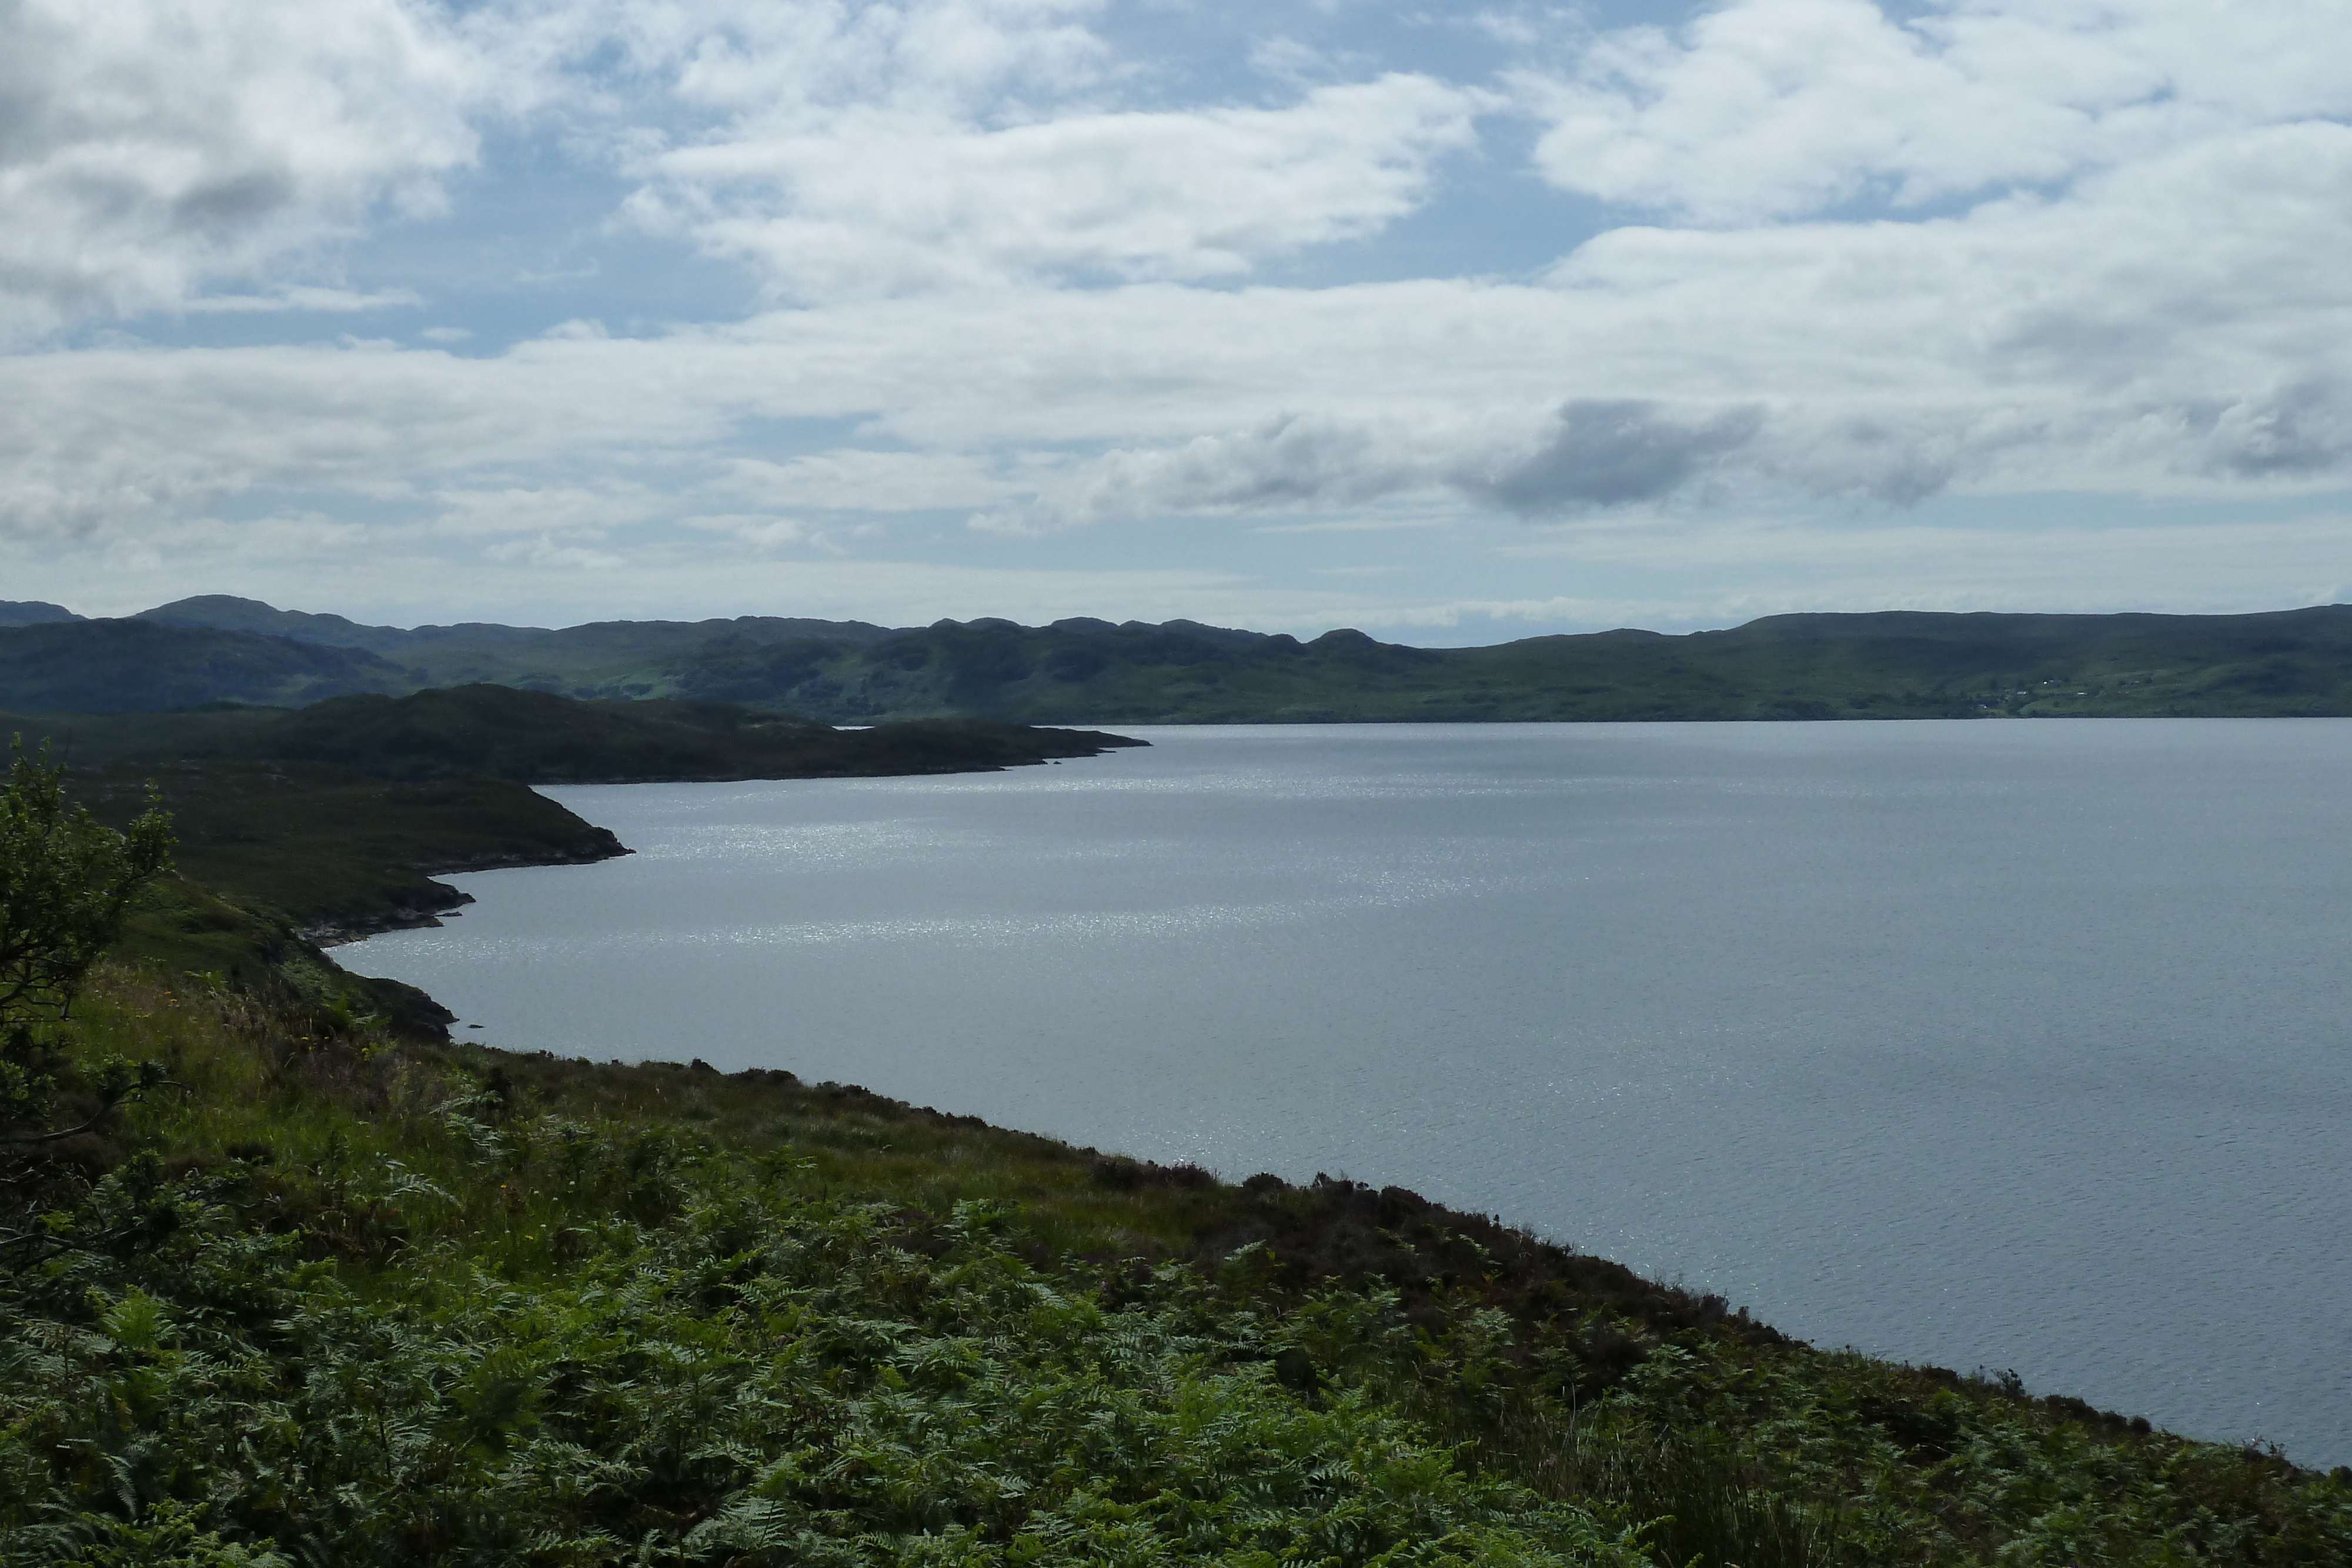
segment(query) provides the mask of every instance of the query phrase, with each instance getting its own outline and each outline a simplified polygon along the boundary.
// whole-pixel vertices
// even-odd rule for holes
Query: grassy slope
[[[83,1010],[73,1049],[163,1055],[184,1086],[66,1151],[80,1177],[54,1183],[59,1234],[121,1237],[0,1269],[0,1539],[5,1562],[261,1562],[221,1554],[240,1542],[318,1563],[2318,1563],[2352,1555],[2352,1477],[2301,1473],[2273,1456],[2192,1443],[1979,1381],[1811,1351],[1701,1301],[1391,1189],[1216,1183],[777,1074],[733,1075],[408,1046],[155,972],[117,971]]]
[[[627,852],[613,834],[520,784],[488,778],[394,782],[320,764],[186,764],[76,776],[74,790],[102,819],[120,824],[143,807],[151,779],[174,819],[180,867],[195,880],[254,908],[286,917],[318,939],[330,940],[420,924],[470,901],[469,896],[432,879],[440,874],[516,865],[583,863]]]
[[[115,955],[155,972],[233,989],[268,1005],[341,1026],[366,1019],[410,1040],[442,1040],[455,1016],[427,993],[400,981],[356,976],[342,968],[291,919],[247,900],[231,899],[174,873],[144,891],[131,913]]]

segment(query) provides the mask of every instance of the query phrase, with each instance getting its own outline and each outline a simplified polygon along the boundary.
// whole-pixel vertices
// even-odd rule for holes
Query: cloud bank
[[[355,234],[379,206],[424,211],[440,203],[439,177],[472,160],[478,141],[469,116],[492,98],[488,62],[452,34],[448,17],[394,0],[319,0],[299,7],[236,5],[228,0],[0,0],[0,335],[20,337],[96,314],[118,316],[183,304],[207,284],[264,277],[272,265],[330,237]]]
[[[365,559],[394,601],[425,604],[457,572],[525,601],[583,603],[614,576],[713,608],[746,580],[902,582],[909,612],[992,609],[922,597],[949,582],[1177,583],[1259,613],[1435,623],[1477,604],[1735,606],[1813,576],[1856,606],[1947,591],[1956,532],[2028,550],[2062,497],[2108,519],[2093,535],[2273,551],[2274,597],[2332,588],[2309,532],[2352,481],[2351,64],[2312,40],[2352,36],[2352,1],[1870,4],[1867,0],[1739,0],[1599,31],[1534,11],[1469,26],[1301,4],[1168,13],[1101,0],[322,0],[297,10],[179,0],[0,1],[0,567],[52,597],[158,578],[347,583]],[[1778,540],[1779,557],[1622,549],[1628,536]],[[2095,597],[2078,551],[2050,551],[2039,605]],[[1332,574],[1428,584],[1419,597],[1335,597]],[[2188,605],[2216,571],[2187,565],[2147,602]]]

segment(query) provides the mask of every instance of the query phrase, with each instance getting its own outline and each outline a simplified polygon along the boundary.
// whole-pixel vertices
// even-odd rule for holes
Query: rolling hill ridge
[[[1421,649],[1339,629],[1308,640],[1179,621],[1155,624],[1071,618],[1036,628],[991,617],[895,630],[864,622],[754,616],[698,622],[607,622],[554,630],[490,624],[383,628],[216,595],[178,601],[124,620],[61,620],[58,606],[22,605],[16,624],[0,615],[0,708],[21,712],[153,712],[220,702],[292,707],[336,696],[486,684],[583,697],[727,702],[836,725],[961,716],[1045,724],[2352,716],[2352,605],[2238,615],[2063,615],[1901,612],[1774,615],[1731,629],[1675,635],[1633,630],[1530,638],[1486,647]]]

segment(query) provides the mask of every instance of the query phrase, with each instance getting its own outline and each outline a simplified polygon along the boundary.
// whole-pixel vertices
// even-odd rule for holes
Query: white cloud
[[[352,313],[414,308],[423,304],[422,297],[412,290],[399,289],[362,292],[339,288],[294,286],[266,295],[211,295],[183,301],[179,308],[191,314],[245,314],[302,311]]]
[[[490,538],[516,534],[563,535],[575,540],[663,517],[673,509],[669,497],[643,485],[616,478],[593,486],[554,485],[533,486],[517,485],[442,488],[430,495],[430,532],[454,538]]]
[[[1507,559],[1553,565],[1581,576],[1643,576],[1680,586],[1679,612],[1654,601],[1647,610],[1662,620],[1722,624],[1766,614],[1862,607],[1959,612],[2018,609],[2096,613],[2133,609],[2185,612],[2239,612],[2342,601],[2352,591],[2352,517],[2328,509],[2296,515],[2225,519],[2054,522],[2043,515],[2013,521],[1979,517],[1970,522],[1737,516],[1618,518],[1552,530],[1504,548]]]
[[[2352,5],[2344,0],[2268,0],[2258,7],[2208,0],[1959,0],[1900,21],[1866,0],[1735,0],[1675,32],[1644,26],[1603,36],[1570,74],[1521,73],[1524,98],[1550,124],[1538,148],[1538,165],[1559,186],[1713,225],[1811,213],[1867,197],[1906,207],[2013,184],[2048,185],[2237,128],[2343,114],[2352,108],[2352,56],[2322,41],[2352,37]]]
[[[487,548],[482,553],[488,560],[504,563],[520,563],[540,569],[604,571],[618,570],[630,564],[623,556],[582,546],[560,543],[544,533],[539,538],[508,541]]]
[[[1845,592],[1895,594],[1904,550],[1930,577],[1948,555],[1903,509],[1944,496],[2066,493],[2210,503],[2317,493],[2352,479],[2352,57],[2311,41],[2352,35],[2352,2],[1974,1],[1890,11],[1855,0],[1732,0],[1682,29],[1605,32],[1529,5],[1455,30],[1519,52],[1512,101],[1540,120],[1542,177],[1657,217],[1592,236],[1529,279],[1525,242],[1587,209],[1480,165],[1479,124],[1506,100],[1391,55],[1384,69],[1297,9],[1257,30],[1314,40],[1319,86],[1270,83],[1236,40],[1225,78],[1202,80],[1114,50],[1118,19],[1087,0],[324,0],[302,9],[201,0],[1,1],[0,211],[0,334],[142,308],[215,318],[190,337],[317,333],[301,313],[434,306],[470,326],[478,355],[352,342],[173,350],[121,342],[0,356],[0,552],[129,562],[378,559],[390,570],[609,581],[565,601],[734,582],[879,585],[884,575],[792,576],[790,557],[919,548],[989,559],[1075,549],[1057,530],[1098,527],[1105,560],[1147,538],[1192,564],[1127,603],[1249,605],[1271,625],[1375,604],[1321,595],[1328,570],[1418,583],[1351,556],[1297,565],[1302,598],[1203,565],[1219,548],[1370,552],[1463,529],[1525,541],[1524,522],[1617,516],[1634,535],[1702,542],[1625,570],[1702,577],[1709,549],[1785,598],[1771,554]],[[504,249],[503,211],[453,225],[448,253],[352,282],[332,252],[483,154],[474,125],[501,114],[586,226],[552,257]],[[642,225],[743,264],[793,308],[648,329],[618,281],[652,264]],[[1480,614],[1465,605],[1730,604],[1730,589],[1639,600],[1518,582],[1543,562],[1611,566],[1592,554],[1516,557],[1501,592],[1432,589],[1394,612]],[[1092,581],[980,576],[922,602],[1010,613]],[[1866,519],[1847,529],[1676,534],[1689,521],[1762,506]],[[1253,286],[1275,257],[1335,241],[1315,276],[1360,260],[1379,282]],[[530,326],[499,332],[504,288],[537,261]],[[2220,535],[2178,535],[2148,558],[2179,573]],[[2325,571],[2296,535],[2247,533],[2256,548]],[[2096,570],[2087,543],[2049,555],[2048,573]],[[466,297],[467,257],[496,254],[496,281]],[[609,224],[616,178],[640,230]]]
[[[0,535],[89,538],[146,527],[156,519],[209,510],[248,492],[305,492],[341,497],[344,505],[415,498],[420,485],[492,467],[593,456],[604,479],[627,453],[710,439],[725,430],[725,413],[707,401],[646,402],[643,389],[605,380],[585,386],[567,380],[562,358],[457,359],[440,351],[361,345],[175,350],[107,349],[0,356],[0,402],[16,413],[0,426]]]
[[[1739,232],[1617,231],[1584,247],[1547,287],[1433,280],[1323,289],[1029,289],[868,301],[642,339],[564,332],[479,359],[385,348],[64,352],[0,360],[0,394],[20,413],[0,431],[0,530],[23,536],[122,528],[258,489],[413,498],[425,486],[500,496],[579,492],[622,497],[637,518],[756,511],[981,511],[1014,531],[1188,513],[1305,513],[1426,494],[1532,515],[1742,490],[1906,501],[1946,489],[2220,497],[2341,484],[2352,446],[2352,278],[2305,258],[2352,252],[2352,215],[2328,195],[2352,179],[2352,129],[2315,124],[2248,133],[2090,181],[2065,201],[2017,200],[1923,224],[1821,225]],[[750,421],[859,421],[863,431],[828,452],[761,459],[719,445]]]
[[[1442,448],[1412,427],[1369,420],[1280,414],[1253,428],[1155,448],[1125,448],[1038,476],[1034,500],[973,517],[972,526],[992,533],[1032,533],[1086,523],[1137,519],[1171,513],[1276,511],[1372,501],[1435,484]]]
[[[801,519],[772,516],[737,514],[697,516],[681,519],[685,527],[728,535],[761,549],[828,543],[825,533]]]
[[[1097,82],[1110,65],[1106,47],[1083,20],[1103,10],[1102,0],[902,0],[892,5],[854,0],[663,0],[649,4],[621,0],[616,33],[628,41],[643,68],[673,71],[678,95],[700,105],[759,116],[772,123],[844,104],[889,103],[902,109],[943,111],[975,109],[1010,99],[1057,96]]]
[[[179,305],[215,280],[258,278],[275,259],[354,227],[382,203],[419,210],[438,201],[437,177],[475,156],[466,107],[488,89],[478,62],[423,9],[393,0],[314,0],[299,6],[214,0],[0,0],[0,337],[24,336],[89,313]]]
[[[844,449],[780,461],[751,458],[730,460],[712,483],[714,488],[751,501],[799,508],[863,512],[904,512],[965,508],[1021,494],[1021,480],[997,465],[970,454]]]
[[[970,287],[1054,272],[1191,279],[1244,272],[1258,259],[1318,243],[1364,236],[1416,206],[1428,192],[1437,158],[1475,141],[1475,95],[1423,77],[1393,74],[1370,82],[1318,88],[1286,109],[1214,108],[1178,112],[1071,113],[993,130],[938,115],[882,109],[845,110],[812,125],[748,129],[720,141],[663,153],[631,209],[648,225],[688,233],[710,250],[751,259],[786,293],[817,299],[930,287]]]

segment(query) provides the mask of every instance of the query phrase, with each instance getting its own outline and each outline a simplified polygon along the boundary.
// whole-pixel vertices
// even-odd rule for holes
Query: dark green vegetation
[[[115,841],[59,798],[54,770],[20,766],[7,784],[0,927],[52,985],[0,998],[0,1563],[186,1565],[481,1563],[1405,1564],[2312,1563],[2352,1554],[2352,1473],[2315,1476],[2271,1453],[2198,1444],[2009,1384],[1814,1352],[1701,1298],[1389,1187],[1215,1178],[1087,1151],[784,1074],[520,1057],[397,1036],[341,998],[132,957],[103,971],[66,1017],[97,932],[157,865],[158,823]]]
[[[715,641],[758,645],[817,638],[845,646],[891,636],[887,629],[865,623],[754,616],[692,622],[608,621],[554,630],[475,623],[408,629],[361,625],[340,616],[279,611],[257,601],[216,595],[188,599],[142,612],[138,620],[169,627],[204,628],[268,636],[378,656],[405,672],[405,689],[488,682],[583,696],[635,697],[678,694],[663,687],[656,671]]]
[[[0,625],[0,708],[24,712],[152,712],[223,702],[293,706],[349,693],[412,690],[416,684],[400,668],[365,653],[233,632],[163,626],[138,620],[97,620]]]
[[[0,1266],[0,1562],[29,1563],[2321,1563],[2352,1559],[2352,1479],[2299,1472],[2274,1455],[2193,1443],[1990,1382],[1810,1350],[1699,1299],[1389,1188],[1216,1183],[778,1074],[593,1064],[427,1045],[150,968],[110,972],[54,1040],[67,1117],[92,1103],[84,1064],[126,1057],[159,1061],[173,1082],[9,1174]]]
[[[488,685],[417,692],[405,697],[347,696],[296,710],[225,707],[175,713],[0,716],[0,722],[45,737],[79,766],[134,768],[162,762],[229,766],[291,762],[331,767],[387,779],[499,779],[526,785],[888,776],[995,770],[1144,744],[1117,736],[995,721],[922,720],[850,729],[712,700],[582,700]]]
[[[1102,733],[1034,727],[1000,721],[916,720],[844,731],[824,724],[710,700],[582,701],[486,684],[392,698],[352,696],[269,717],[224,741],[218,755],[267,756],[335,765],[395,779],[485,776],[531,784],[887,776],[979,771],[1096,754],[1143,743]]]
[[[0,793],[0,1027],[24,1028],[23,1020],[62,1018],[96,962],[116,940],[135,893],[164,870],[171,859],[172,837],[168,819],[152,804],[119,832],[106,827],[65,793],[62,768],[18,752],[11,756]],[[11,1103],[27,1088],[22,1081],[10,1081]]]
[[[957,716],[1042,723],[1910,718],[2007,716],[2207,716],[2352,715],[2352,606],[2234,616],[1944,614],[1912,612],[1772,616],[1729,631],[1672,636],[1636,631],[1536,638],[1484,648],[1427,649],[1384,643],[1344,629],[1307,641],[1171,621],[1160,626],[1074,619],[1036,629],[989,619],[895,631],[866,624],[758,617],[696,622],[605,622],[552,631],[479,624],[396,630],[214,596],[163,607],[130,621],[0,625],[0,706],[25,711],[133,711],[220,700],[290,705],[348,693],[395,693],[473,681],[596,698],[717,700],[846,724]]]
[[[1122,737],[997,721],[918,720],[846,730],[794,716],[713,700],[582,700],[488,685],[417,692],[401,698],[373,695],[331,698],[297,711],[230,706],[159,713],[0,715],[0,723],[47,740],[76,766],[120,769],[174,763],[232,766],[296,762],[340,768],[383,779],[496,778],[527,785],[887,776],[995,770],[1145,744]]]
[[[120,820],[152,778],[175,816],[181,866],[190,878],[265,915],[283,917],[315,940],[338,940],[374,931],[423,924],[469,901],[469,896],[430,879],[438,875],[512,866],[583,863],[628,852],[612,834],[524,787],[495,779],[456,779],[411,783],[381,779],[340,768],[291,763],[236,767],[193,764],[76,777],[75,789],[103,819]]]

